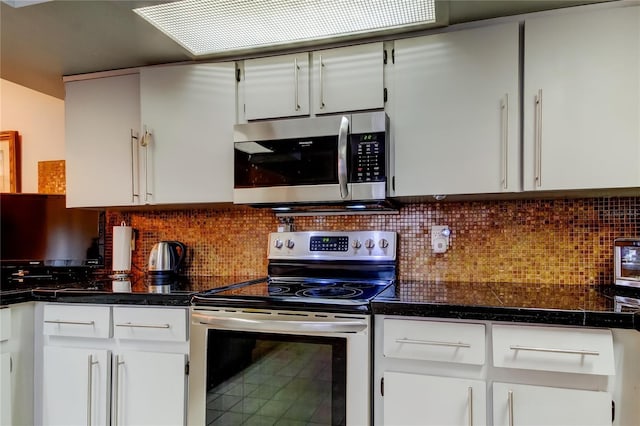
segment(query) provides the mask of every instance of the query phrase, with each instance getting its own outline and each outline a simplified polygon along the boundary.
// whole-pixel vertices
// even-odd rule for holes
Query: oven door
[[[283,424],[368,425],[370,418],[370,392],[362,392],[370,387],[371,368],[369,354],[370,345],[369,316],[287,311],[270,311],[192,307],[188,425],[217,424]]]

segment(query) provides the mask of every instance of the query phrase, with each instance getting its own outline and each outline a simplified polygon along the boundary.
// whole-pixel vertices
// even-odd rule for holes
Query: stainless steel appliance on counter
[[[196,294],[192,299],[192,317],[190,338],[189,425],[210,424],[217,420],[223,424],[242,424],[247,421],[263,424],[290,423],[336,425],[366,425],[371,423],[371,368],[370,350],[372,339],[370,300],[378,294],[394,293],[396,273],[396,233],[382,231],[316,232],[286,232],[269,234],[268,279],[258,280]]]
[[[153,246],[149,256],[148,269],[149,275],[155,280],[160,281],[163,279],[173,280],[177,274],[186,256],[186,247],[183,243],[176,241],[161,241]]]
[[[617,285],[635,287],[640,288],[640,238],[616,238],[614,241],[614,261],[615,283]]]
[[[341,203],[378,201],[385,200],[392,175],[390,171],[389,120],[385,112],[364,113],[256,122],[234,126],[234,203],[258,205],[285,205],[299,203]]]

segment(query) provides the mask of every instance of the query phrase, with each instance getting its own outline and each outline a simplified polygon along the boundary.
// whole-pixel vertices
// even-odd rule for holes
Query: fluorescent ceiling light
[[[1,0],[6,4],[7,4],[12,7],[15,8],[23,7],[51,1],[52,0]]]
[[[243,49],[277,45],[379,31],[432,23],[436,21],[434,0],[183,0],[179,1],[134,9],[136,13],[183,46],[194,55],[205,55]]]

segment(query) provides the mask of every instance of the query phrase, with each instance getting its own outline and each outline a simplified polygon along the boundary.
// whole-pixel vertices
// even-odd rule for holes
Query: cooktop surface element
[[[225,306],[245,305],[252,307],[324,310],[368,312],[370,301],[379,294],[394,293],[396,277],[396,233],[384,231],[309,231],[272,233],[269,237],[268,263],[268,279],[233,285],[196,294],[191,301],[196,305]]]

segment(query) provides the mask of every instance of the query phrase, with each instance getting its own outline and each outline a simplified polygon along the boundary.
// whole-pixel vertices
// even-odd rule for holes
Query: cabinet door
[[[244,83],[245,115],[246,120],[306,115],[309,115],[309,53],[286,55],[248,60],[244,61]]]
[[[525,24],[524,55],[524,185],[526,190],[553,190],[627,187],[640,186],[640,127],[637,122],[640,115],[640,7],[635,6],[578,13],[567,13],[527,20]]]
[[[395,196],[512,192],[520,190],[519,109],[518,61],[519,55],[519,32],[517,22],[474,29],[395,41],[394,89],[390,95],[392,105],[389,112],[395,144]]]
[[[363,45],[332,49],[313,52],[313,73],[314,113],[319,114],[384,108],[383,63],[383,43],[372,43]]]
[[[113,406],[115,424],[130,425],[181,425],[185,423],[186,385],[185,366],[187,357],[183,354],[140,352],[121,352],[114,358],[114,385]]]
[[[236,120],[235,105],[235,67],[233,63],[218,63],[159,67],[141,70],[141,106],[144,129],[152,134],[148,139],[147,152],[144,156],[148,169],[145,179],[148,184],[145,199],[146,204],[163,204],[209,202],[231,202],[233,187],[233,126]]]
[[[486,424],[486,384],[482,381],[392,372],[384,372],[384,424],[388,426],[427,426],[431,425],[436,426],[454,425],[465,426],[472,424],[476,426]]]
[[[43,379],[43,424],[48,425],[70,426],[75,425],[109,425],[109,414],[110,362],[110,353],[105,350],[99,350],[46,346],[44,350]]]
[[[612,425],[612,402],[610,393],[604,392],[535,386],[504,383],[493,383],[493,407],[494,425],[498,426],[502,425],[535,426],[543,425],[550,426],[601,426]]]
[[[90,207],[135,205],[140,203],[138,140],[133,137],[139,134],[140,124],[139,75],[127,75],[66,83],[65,115],[66,202],[68,207]]]
[[[0,425],[9,425],[13,424],[12,415],[12,403],[11,380],[11,353],[1,353],[0,356]]]

